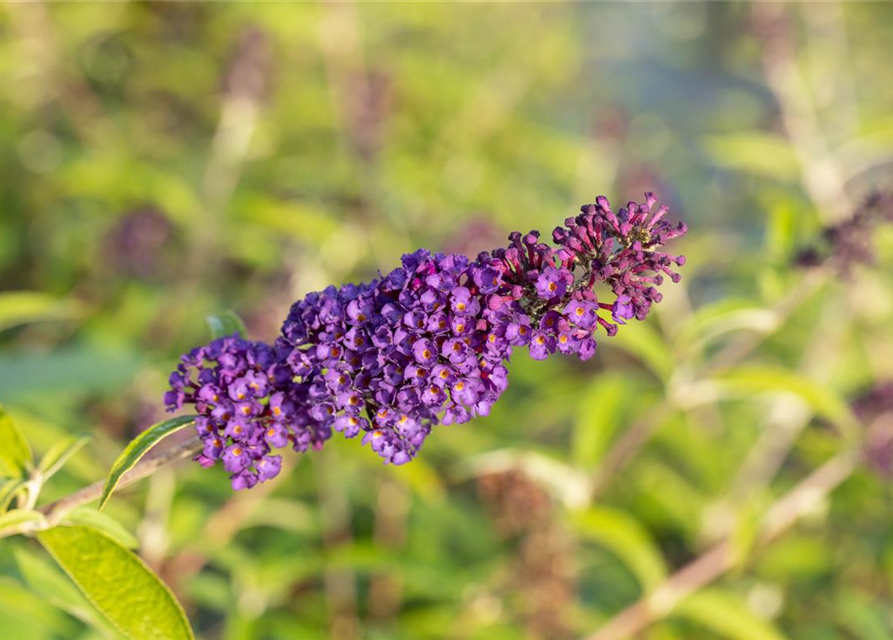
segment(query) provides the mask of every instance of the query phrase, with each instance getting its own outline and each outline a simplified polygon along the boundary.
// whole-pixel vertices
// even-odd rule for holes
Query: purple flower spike
[[[526,347],[533,359],[543,360],[557,351],[587,360],[595,355],[599,327],[610,337],[630,318],[643,319],[662,296],[657,290],[666,276],[676,282],[685,258],[661,252],[662,244],[685,233],[685,224],[669,224],[665,205],[652,212],[657,198],[648,193],[643,204],[632,202],[615,212],[602,196],[551,234],[557,248],[540,241],[539,232],[509,234],[510,246],[479,254],[475,260],[421,250],[403,256],[401,266],[371,282],[326,288],[293,303],[274,346],[227,336],[186,353],[171,378],[165,402],[172,411],[190,404],[199,415],[195,427],[205,446],[196,460],[206,467],[221,459],[235,489],[250,488],[281,473],[282,459],[272,449],[288,446],[299,452],[321,448],[335,430],[368,446],[388,464],[408,464],[419,452],[435,424],[460,424],[487,414],[508,386],[508,363],[515,347]],[[612,303],[600,303],[593,290],[598,283],[615,295]]]

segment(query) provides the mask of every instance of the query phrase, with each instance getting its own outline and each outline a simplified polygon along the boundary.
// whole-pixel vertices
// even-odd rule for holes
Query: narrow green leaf
[[[128,531],[122,524],[110,516],[90,507],[78,507],[65,515],[60,524],[88,526],[102,532],[123,546],[132,549],[138,547],[139,543],[135,536]]]
[[[194,640],[193,633],[183,610],[167,586],[134,554],[103,533],[86,526],[63,526],[40,532],[38,539],[86,597],[119,631],[132,640]]]
[[[610,345],[623,350],[639,360],[661,380],[668,380],[673,371],[675,366],[673,357],[664,338],[655,330],[651,324],[642,322],[630,322],[628,326],[622,327],[615,337],[610,340]]]
[[[597,377],[585,387],[580,396],[573,427],[571,451],[574,463],[583,469],[594,470],[602,459],[612,440],[622,428],[631,424],[633,414],[648,405],[639,401],[643,393],[641,381],[637,377],[618,373],[608,373]]]
[[[707,136],[702,141],[702,147],[707,154],[718,166],[738,171],[742,171],[780,181],[792,180],[798,176],[799,166],[796,156],[789,142],[782,136],[752,130],[729,134]]]
[[[25,485],[27,481],[22,479],[9,479],[0,486],[0,513],[3,513],[7,511],[18,490]]]
[[[0,448],[0,475],[17,478],[25,476],[33,464],[32,454],[29,446],[23,435],[13,419],[0,404],[0,440],[3,444]]]
[[[715,589],[706,589],[688,597],[679,604],[674,611],[674,616],[684,617],[720,635],[737,640],[785,640],[785,636],[781,633],[769,622],[758,617],[742,602],[735,595]]]
[[[4,575],[0,578],[0,634],[3,640],[44,640],[73,639],[77,637],[79,625],[44,599],[24,589],[19,581]]]
[[[28,587],[41,598],[94,628],[107,638],[116,638],[120,637],[69,579],[42,553],[37,553],[18,545],[13,552],[19,571]]]
[[[77,317],[82,314],[79,305],[72,301],[61,300],[48,294],[35,291],[12,291],[0,293],[0,331],[19,325],[37,321],[52,320],[60,320]]]
[[[22,526],[30,524],[41,525],[46,524],[46,520],[43,514],[30,510],[14,509],[0,516],[0,538],[22,532]]]
[[[644,589],[652,588],[665,579],[667,574],[666,565],[655,543],[647,530],[635,519],[623,512],[605,507],[592,507],[574,514],[572,521],[582,537],[599,543],[614,553],[627,567]]]
[[[167,436],[188,426],[194,422],[195,416],[180,416],[156,424],[144,431],[131,441],[115,461],[106,480],[99,506],[100,511],[103,508],[125,473],[136,465],[139,460],[158,442]]]
[[[788,393],[798,396],[808,404],[819,414],[843,428],[854,431],[858,429],[858,422],[843,397],[828,387],[797,372],[771,366],[749,365],[730,370],[712,380],[722,388],[736,395],[746,396],[756,393]]]
[[[768,334],[777,329],[780,323],[776,313],[770,309],[761,308],[749,300],[729,298],[703,306],[686,319],[679,327],[673,341],[685,349],[691,346],[701,346],[726,333],[744,330],[751,331],[761,334]]]
[[[233,310],[227,310],[218,314],[206,316],[206,321],[214,339],[237,334],[244,339],[246,333],[246,329],[243,321]]]
[[[81,436],[70,436],[52,445],[43,456],[38,464],[38,468],[42,473],[45,480],[51,477],[56,473],[67,463],[70,458],[89,442],[92,436],[86,435]]]

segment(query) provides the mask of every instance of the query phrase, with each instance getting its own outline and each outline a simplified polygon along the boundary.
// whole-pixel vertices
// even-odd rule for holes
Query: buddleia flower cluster
[[[893,223],[893,191],[873,191],[853,213],[851,217],[838,223],[823,228],[819,240],[814,244],[800,251],[795,257],[794,263],[802,267],[818,267],[826,264],[842,275],[848,276],[856,265],[870,265],[874,263],[875,257],[872,240],[878,226]]]
[[[662,252],[662,245],[686,232],[685,224],[666,221],[667,206],[655,209],[656,197],[648,192],[643,203],[630,202],[615,213],[604,196],[553,231],[554,247],[541,241],[539,232],[511,233],[508,247],[480,253],[474,260],[460,254],[433,254],[424,249],[403,256],[399,267],[371,282],[326,288],[294,303],[273,346],[236,337],[222,338],[185,354],[171,378],[165,401],[171,412],[191,404],[198,415],[196,427],[205,447],[196,460],[208,467],[221,460],[236,489],[251,487],[278,474],[282,457],[271,452],[286,445],[300,452],[319,447],[336,432],[369,446],[387,463],[402,465],[416,457],[434,426],[464,423],[487,414],[508,386],[508,364],[514,348],[527,348],[531,357],[540,361],[557,352],[589,359],[596,353],[599,330],[612,337],[628,319],[645,320],[652,305],[662,300],[657,288],[667,276],[677,282],[684,257]]]

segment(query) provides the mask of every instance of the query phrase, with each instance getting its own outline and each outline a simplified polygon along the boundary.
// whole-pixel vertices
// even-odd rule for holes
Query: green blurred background
[[[664,285],[665,300],[647,322],[626,327],[587,364],[558,356],[540,364],[519,353],[511,364],[511,386],[487,419],[435,430],[420,459],[405,467],[385,468],[369,450],[336,437],[322,452],[293,457],[279,480],[235,496],[222,470],[183,464],[115,497],[108,509],[139,538],[141,554],[175,589],[202,639],[575,639],[593,632],[719,540],[731,539],[738,562],[709,587],[655,614],[635,637],[655,640],[893,639],[890,413],[859,420],[847,408],[852,399],[893,373],[893,233],[879,229],[877,265],[849,274],[792,268],[790,259],[828,224],[846,217],[871,189],[888,187],[893,151],[893,5],[884,3],[376,4],[130,3],[8,3],[0,9],[0,398],[40,452],[65,433],[90,432],[95,439],[46,490],[47,500],[101,478],[127,439],[163,416],[161,394],[179,353],[208,339],[204,316],[231,307],[245,318],[251,339],[273,340],[291,302],[328,284],[369,279],[418,247],[469,253],[502,245],[509,230],[551,229],[602,192],[619,205],[654,189],[691,231],[673,250],[689,256],[681,285]],[[0,543],[0,629],[5,640],[108,637],[59,610],[22,575],[10,552],[30,545]],[[855,450],[858,462],[835,491],[821,492],[796,524],[769,544],[757,543],[770,505],[826,461]]]

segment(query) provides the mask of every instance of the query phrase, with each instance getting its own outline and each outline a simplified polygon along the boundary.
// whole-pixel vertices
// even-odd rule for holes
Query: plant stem
[[[150,458],[145,458],[124,475],[119,482],[118,489],[128,486],[150,475],[159,469],[195,455],[201,451],[202,445],[200,440],[196,435],[185,442]],[[38,511],[44,514],[51,525],[56,523],[67,513],[77,507],[101,498],[105,480],[100,480],[76,492],[41,507]]]
[[[626,638],[635,637],[653,622],[667,615],[684,598],[712,582],[741,561],[741,549],[736,549],[730,536],[681,568],[649,594],[619,613],[586,640],[622,640]],[[793,524],[797,519],[811,510],[839,485],[850,476],[858,460],[858,450],[849,450],[832,458],[808,476],[790,491],[774,502],[766,512],[757,544],[761,545],[769,543]]]

